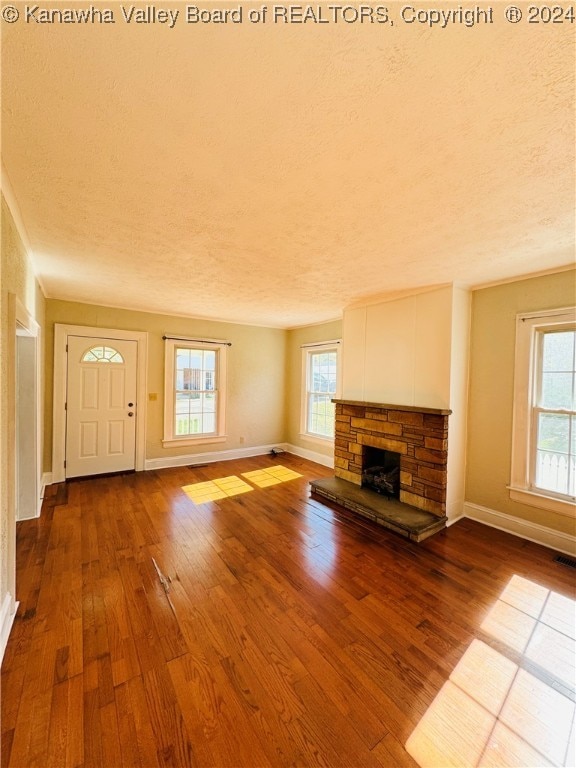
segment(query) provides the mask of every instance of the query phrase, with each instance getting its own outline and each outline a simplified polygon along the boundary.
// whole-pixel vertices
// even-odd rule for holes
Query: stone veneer
[[[363,457],[367,446],[400,453],[400,501],[439,516],[444,516],[446,512],[448,417],[451,411],[445,410],[343,400],[334,400],[336,408],[335,451],[335,476],[360,486],[363,466]]]

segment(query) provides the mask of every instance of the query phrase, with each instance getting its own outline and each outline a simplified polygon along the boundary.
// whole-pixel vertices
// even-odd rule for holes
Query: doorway
[[[143,471],[145,459],[145,429],[147,333],[92,327],[55,324],[53,442],[52,483],[61,482],[68,478],[134,469]]]
[[[67,362],[66,440],[65,470],[67,478],[131,470],[135,470],[136,426],[135,414],[138,407],[136,386],[137,374],[137,341],[113,339],[99,337],[69,336]]]
[[[39,341],[37,324],[25,326],[17,320],[16,331],[16,363],[15,367],[16,379],[16,418],[15,473],[16,491],[15,495],[16,517],[18,521],[39,516],[41,503],[41,480],[40,449],[41,441],[39,392]]]

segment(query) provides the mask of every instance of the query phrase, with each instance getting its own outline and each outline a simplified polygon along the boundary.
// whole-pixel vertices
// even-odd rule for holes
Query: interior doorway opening
[[[16,396],[15,400],[16,414],[15,424],[16,428],[15,463],[15,515],[17,521],[38,517],[40,513],[41,499],[40,436],[39,377],[39,346],[38,327],[24,325],[17,320],[16,331]]]

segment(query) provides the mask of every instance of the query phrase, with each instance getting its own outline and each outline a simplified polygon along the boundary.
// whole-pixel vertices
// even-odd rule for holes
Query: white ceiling
[[[158,312],[286,327],[338,318],[343,307],[364,297],[453,282],[470,287],[574,264],[574,25],[510,24],[504,20],[504,4],[495,3],[493,25],[433,29],[399,21],[400,4],[389,5],[396,24],[250,24],[245,12],[263,3],[245,3],[243,24],[186,24],[182,17],[172,30],[159,24],[124,24],[119,3],[100,4],[116,11],[115,25],[3,23],[2,157],[32,250],[38,276],[48,297]],[[172,2],[155,7],[178,8],[184,17],[185,3]]]

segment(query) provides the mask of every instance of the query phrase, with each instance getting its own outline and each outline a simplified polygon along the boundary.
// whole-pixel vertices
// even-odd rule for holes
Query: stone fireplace
[[[446,513],[447,466],[448,450],[448,418],[451,411],[436,409],[341,400],[335,400],[336,408],[335,453],[335,476],[358,486],[362,486],[362,475],[368,455],[373,448],[398,454],[400,462],[399,501],[443,518]]]
[[[420,542],[444,529],[447,519],[448,418],[452,411],[335,399],[336,409],[335,459],[335,476],[311,481],[312,494],[332,502],[416,542]]]

